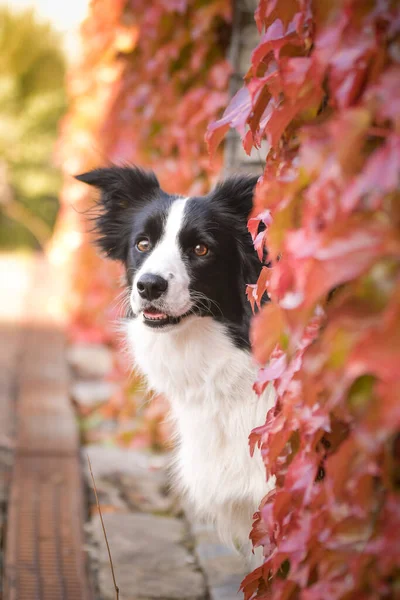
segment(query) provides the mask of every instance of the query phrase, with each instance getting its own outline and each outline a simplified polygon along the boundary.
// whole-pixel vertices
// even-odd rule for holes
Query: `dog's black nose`
[[[137,283],[137,288],[140,296],[144,299],[152,301],[158,298],[167,290],[168,284],[167,280],[160,276],[155,274],[148,273],[141,276]]]

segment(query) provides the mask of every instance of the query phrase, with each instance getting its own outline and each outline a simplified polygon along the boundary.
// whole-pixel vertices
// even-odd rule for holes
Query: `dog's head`
[[[247,230],[247,220],[252,207],[252,199],[257,177],[234,177],[220,184],[207,196],[186,198],[168,194],[162,190],[154,173],[131,167],[111,167],[92,171],[78,176],[79,180],[99,188],[101,192],[96,220],[99,246],[109,257],[123,262],[126,268],[133,317],[142,319],[145,325],[156,331],[164,331],[176,326],[190,315],[209,316],[226,323],[240,338],[249,336],[241,330],[248,329],[249,306],[245,296],[245,283],[255,283],[262,266],[254,250],[251,238]]]

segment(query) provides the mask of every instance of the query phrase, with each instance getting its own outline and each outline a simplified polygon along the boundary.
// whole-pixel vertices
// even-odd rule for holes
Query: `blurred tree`
[[[39,22],[33,11],[14,12],[6,7],[0,7],[0,247],[42,247],[50,236],[58,208],[57,197],[60,181],[59,173],[52,164],[52,153],[57,131],[57,124],[66,107],[66,99],[64,83],[65,63],[60,41],[49,24]]]

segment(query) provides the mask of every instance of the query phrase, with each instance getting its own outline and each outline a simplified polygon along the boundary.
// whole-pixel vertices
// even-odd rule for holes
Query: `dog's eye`
[[[198,256],[200,257],[205,256],[208,252],[209,251],[207,246],[204,244],[200,244],[202,243],[198,244],[193,248],[194,253]]]
[[[150,241],[146,238],[141,238],[143,239],[139,239],[136,244],[137,249],[141,252],[147,252],[150,250],[151,246],[151,245]]]

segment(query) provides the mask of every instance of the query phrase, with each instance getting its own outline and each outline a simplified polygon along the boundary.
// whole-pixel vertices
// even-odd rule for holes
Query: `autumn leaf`
[[[254,355],[257,361],[262,364],[267,362],[270,356],[272,351],[279,343],[284,335],[284,328],[285,324],[283,312],[278,305],[273,304],[269,304],[263,307],[261,311],[253,320],[251,331],[251,339]]]

